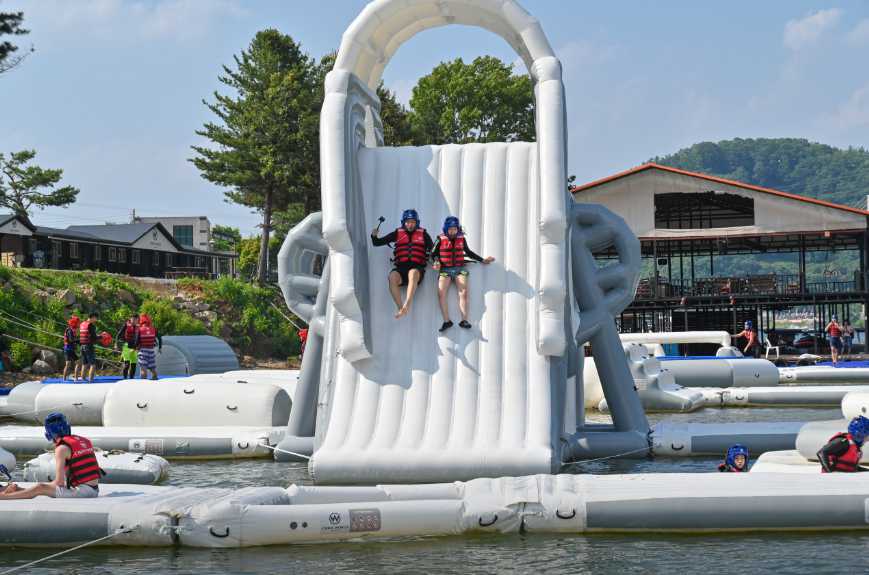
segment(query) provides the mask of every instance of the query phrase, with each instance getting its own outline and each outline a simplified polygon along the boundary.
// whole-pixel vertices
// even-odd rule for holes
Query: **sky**
[[[244,207],[224,202],[222,189],[204,180],[190,161],[192,145],[204,143],[194,132],[213,117],[201,102],[219,88],[218,74],[260,29],[272,27],[292,36],[314,58],[337,49],[342,33],[366,3],[362,0],[137,0],[0,0],[0,11],[23,11],[30,34],[15,40],[23,49],[36,48],[20,67],[0,76],[0,152],[35,149],[39,166],[64,169],[64,183],[81,188],[77,203],[69,208],[50,208],[32,215],[37,224],[61,228],[78,223],[127,222],[133,209],[141,216],[207,215],[213,223],[239,227],[244,235],[255,233],[260,217]],[[869,147],[869,2],[855,0],[826,3],[796,0],[710,2],[633,0],[587,1],[519,0],[540,21],[563,65],[568,111],[568,169],[580,183],[603,177],[699,142],[742,137],[799,137],[836,146]],[[406,103],[417,80],[441,61],[492,54],[525,70],[508,44],[490,32],[458,25],[422,32],[401,46],[384,73],[385,84]]]

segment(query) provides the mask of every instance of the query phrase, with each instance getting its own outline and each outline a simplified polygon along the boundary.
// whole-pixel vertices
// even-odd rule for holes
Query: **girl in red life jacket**
[[[458,293],[459,310],[462,318],[458,326],[468,329],[472,326],[468,321],[468,271],[465,264],[467,258],[486,264],[493,262],[495,258],[491,257],[483,258],[472,251],[468,246],[457,217],[451,215],[445,219],[442,230],[443,231],[433,249],[434,269],[439,271],[438,287],[440,307],[444,321],[439,331],[443,332],[452,327],[453,323],[450,319],[447,297],[451,283],[455,280]]]
[[[89,314],[88,319],[81,323],[79,327],[79,342],[81,346],[82,364],[82,378],[84,378],[84,371],[85,367],[89,367],[88,378],[91,383],[93,383],[95,372],[96,357],[95,354],[95,347],[98,337],[96,326],[98,315],[95,311]]]
[[[371,239],[374,246],[383,246],[391,243],[394,247],[393,258],[393,267],[389,274],[389,290],[397,309],[395,317],[399,318],[407,314],[412,303],[417,287],[421,283],[433,244],[432,240],[427,231],[419,226],[419,217],[416,210],[408,209],[403,212],[401,220],[401,227],[383,237],[378,237],[379,226],[372,230]],[[401,291],[402,286],[407,286],[406,294],[402,302]]]
[[[123,375],[124,379],[131,379],[135,377],[137,362],[137,354],[135,346],[135,342],[138,330],[139,317],[134,314],[120,327],[115,337],[115,349],[117,349],[119,343],[123,343],[122,351],[123,371]]]
[[[102,472],[98,464],[91,441],[83,437],[71,434],[70,426],[63,413],[50,413],[45,420],[45,437],[55,445],[54,455],[56,468],[53,482],[41,483],[24,490],[12,482],[0,493],[0,499],[31,499],[41,495],[56,498],[90,498],[97,497],[99,493],[99,483]]]
[[[822,468],[822,473],[839,472],[860,472],[869,470],[859,465],[862,454],[861,448],[869,431],[869,420],[861,415],[851,420],[849,424],[847,433],[839,433],[833,436],[825,446],[818,451],[817,456]]]
[[[62,378],[65,382],[71,367],[73,374],[73,381],[77,381],[82,370],[81,365],[78,361],[78,357],[76,352],[79,341],[78,332],[80,324],[80,320],[77,315],[72,315],[68,321],[63,338],[63,350],[65,358],[65,363]]]
[[[749,472],[749,454],[748,447],[738,444],[732,446],[728,449],[724,463],[720,464],[718,468],[720,472]]]
[[[838,356],[842,349],[842,338],[843,332],[842,328],[838,322],[836,315],[832,315],[831,320],[825,328],[825,330],[829,336],[829,341],[830,345],[832,362],[834,366],[838,364]]]
[[[150,317],[146,314],[141,314],[139,318],[139,325],[134,342],[134,346],[138,351],[138,363],[142,379],[148,379],[148,372],[151,372],[153,380],[157,380],[158,376],[156,368],[156,353],[162,351],[162,337],[154,326]],[[158,350],[155,352],[155,345]]]

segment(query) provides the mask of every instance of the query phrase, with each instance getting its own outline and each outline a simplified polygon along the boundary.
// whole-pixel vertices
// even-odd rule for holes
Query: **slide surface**
[[[381,215],[386,217],[381,236],[396,228],[402,209],[418,209],[422,225],[435,241],[445,216],[459,216],[470,248],[481,256],[495,256],[494,264],[469,264],[470,321],[473,329],[460,329],[455,286],[448,297],[453,328],[438,334],[442,319],[437,297],[437,272],[429,267],[408,316],[397,320],[387,284],[392,249],[368,244],[366,253],[355,253],[367,271],[368,310],[371,357],[352,362],[341,355],[341,323],[331,311],[333,334],[326,338],[327,376],[322,379],[320,393],[317,444],[310,468],[317,482],[339,483],[455,480],[483,476],[516,475],[556,472],[561,462],[558,443],[565,382],[560,360],[539,354],[536,343],[539,299],[534,281],[539,263],[539,209],[537,145],[530,142],[357,149],[359,193],[367,229],[350,232],[368,234]]]

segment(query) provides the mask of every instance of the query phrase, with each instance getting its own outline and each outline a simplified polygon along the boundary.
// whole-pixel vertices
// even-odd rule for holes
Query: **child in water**
[[[738,444],[730,447],[727,451],[725,461],[717,466],[720,472],[749,472],[749,450],[744,446]]]

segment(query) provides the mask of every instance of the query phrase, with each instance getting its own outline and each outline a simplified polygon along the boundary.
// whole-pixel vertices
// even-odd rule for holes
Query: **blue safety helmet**
[[[415,220],[418,227],[420,224],[419,216],[415,209],[408,209],[403,211],[401,221],[402,227],[407,220]]]
[[[863,416],[857,416],[851,420],[848,426],[848,432],[856,443],[862,444],[869,433],[869,419]]]
[[[448,216],[444,221],[442,230],[445,235],[448,235],[448,228],[455,227],[461,233],[461,228],[460,223],[458,218],[454,216]]]
[[[749,461],[749,452],[748,448],[740,444],[736,444],[728,448],[725,460],[725,462],[728,466],[735,467],[735,458],[739,455],[743,455],[745,458],[745,466],[747,466]]]
[[[752,320],[746,320],[744,326],[749,329],[753,327],[753,323]]]
[[[64,414],[55,411],[47,416],[44,423],[45,429],[45,438],[52,442],[56,437],[60,437],[70,435],[71,431],[70,425]]]

